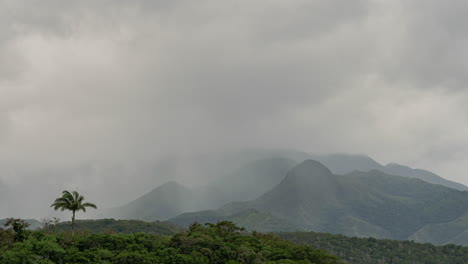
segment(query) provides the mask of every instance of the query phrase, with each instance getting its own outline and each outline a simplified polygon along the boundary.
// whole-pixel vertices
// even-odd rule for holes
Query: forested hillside
[[[468,263],[468,247],[454,245],[436,246],[427,243],[423,244],[410,241],[380,240],[372,238],[364,238],[348,237],[341,235],[335,235],[323,233],[307,232],[291,232],[287,233],[281,233],[277,234],[282,238],[300,244],[305,244],[324,249],[339,257],[349,264],[446,264],[464,264]]]
[[[437,246],[427,243],[423,244],[410,241],[384,240],[369,238],[346,237],[342,235],[310,232],[283,232],[270,235],[255,232],[248,233],[228,222],[221,222],[215,225],[209,223],[205,226],[195,224],[184,230],[169,222],[148,222],[129,220],[99,219],[101,220],[85,220],[77,221],[76,230],[73,236],[70,231],[70,223],[65,222],[39,231],[26,231],[20,238],[11,230],[0,230],[0,263],[22,263],[20,259],[42,261],[37,263],[59,263],[64,260],[73,263],[146,263],[182,263],[243,263],[247,255],[250,260],[256,259],[261,263],[272,261],[266,263],[311,263],[299,259],[298,254],[309,254],[307,247],[299,247],[279,239],[276,236],[299,245],[304,244],[324,251],[313,250],[314,254],[326,256],[325,251],[338,257],[348,264],[386,264],[390,263],[401,264],[466,264],[468,259],[468,247],[453,245]],[[334,257],[327,257],[315,263],[339,263]],[[269,218],[265,215],[252,211],[245,213],[253,214],[247,218]],[[236,258],[230,262],[226,262],[226,256]],[[206,262],[206,257],[212,262]],[[287,262],[284,258],[292,260]]]
[[[52,235],[41,232],[29,232],[20,239],[10,230],[0,230],[0,264],[11,264],[38,263],[44,264],[75,263],[90,264],[100,263],[127,264],[131,263],[138,264],[163,263],[180,264],[204,264],[268,263],[337,264],[342,263],[338,258],[328,254],[324,251],[308,246],[301,246],[281,239],[274,235],[257,233],[251,234],[243,233],[241,229],[229,222],[222,222],[205,226],[197,224],[191,226],[186,232],[176,234],[171,237],[154,235],[142,233],[130,234],[97,234],[60,232]]]

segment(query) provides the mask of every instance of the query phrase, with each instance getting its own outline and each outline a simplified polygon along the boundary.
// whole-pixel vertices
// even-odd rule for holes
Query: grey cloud
[[[466,80],[465,73],[467,57],[466,45],[468,40],[466,32],[467,28],[467,20],[462,11],[468,6],[466,2],[455,0],[450,2],[430,1],[420,1],[402,2],[403,13],[400,17],[403,22],[396,25],[402,28],[403,39],[390,39],[397,48],[392,61],[383,67],[383,73],[391,80],[397,83],[407,83],[422,89],[452,89],[456,91],[465,88]]]

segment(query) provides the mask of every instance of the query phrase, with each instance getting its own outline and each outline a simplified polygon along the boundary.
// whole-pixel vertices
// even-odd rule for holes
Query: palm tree
[[[54,203],[50,206],[55,208],[53,209],[56,210],[61,209],[61,211],[68,210],[72,211],[72,232],[74,232],[75,224],[75,215],[76,211],[80,211],[81,210],[85,212],[86,212],[86,207],[97,209],[97,205],[90,203],[83,203],[84,197],[81,195],[76,191],[70,192],[66,190],[65,189],[62,193],[62,197],[56,199]]]

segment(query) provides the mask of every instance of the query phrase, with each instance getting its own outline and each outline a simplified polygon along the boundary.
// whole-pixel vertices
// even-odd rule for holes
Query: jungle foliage
[[[139,264],[160,263],[197,264],[210,263],[217,264],[226,263],[230,264],[241,263],[270,263],[335,264],[342,263],[338,258],[330,255],[324,251],[305,245],[297,245],[271,234],[252,233],[248,234],[230,222],[221,222],[207,225],[194,224],[185,232],[176,234],[172,236],[161,236],[142,233],[129,234],[117,233],[105,233],[95,234],[79,231],[73,235],[68,231],[52,234],[48,234],[43,231],[27,231],[26,238],[21,241],[15,239],[15,233],[10,229],[0,229],[0,263],[16,264],[33,263],[43,264],[64,263],[132,263]]]
[[[468,263],[468,247],[450,244],[442,246],[437,246],[427,243],[418,243],[411,241],[381,240],[373,238],[366,238],[348,237],[341,235],[323,233],[307,232],[288,232],[277,234],[282,238],[300,244],[306,244],[314,247],[326,249],[333,254],[341,258],[345,263],[352,264],[446,264],[464,264]]]

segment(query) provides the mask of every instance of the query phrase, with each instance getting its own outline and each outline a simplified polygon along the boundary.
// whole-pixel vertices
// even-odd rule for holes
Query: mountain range
[[[362,155],[336,154],[330,155],[310,155],[309,159],[316,160],[322,163],[330,169],[335,174],[347,174],[357,170],[367,172],[374,170],[378,170],[387,174],[420,179],[427,182],[440,185],[459,190],[468,190],[468,187],[462,184],[445,179],[436,174],[426,170],[419,169],[415,169],[395,163],[390,163],[385,166],[377,162],[368,156]]]
[[[266,232],[289,231],[310,231],[336,233],[352,236],[400,239],[411,239],[416,241],[443,244],[449,243],[468,244],[468,192],[464,192],[468,187],[445,179],[431,172],[392,163],[384,166],[366,156],[339,154],[325,156],[311,155],[300,152],[276,152],[275,155],[265,153],[245,155],[245,160],[258,158],[250,162],[246,162],[237,169],[231,170],[206,184],[195,188],[189,188],[173,181],[162,185],[131,202],[106,212],[106,217],[114,217],[122,219],[161,220],[170,220],[185,227],[195,221],[202,222],[232,221],[251,230]],[[306,158],[304,162],[297,161]]]

